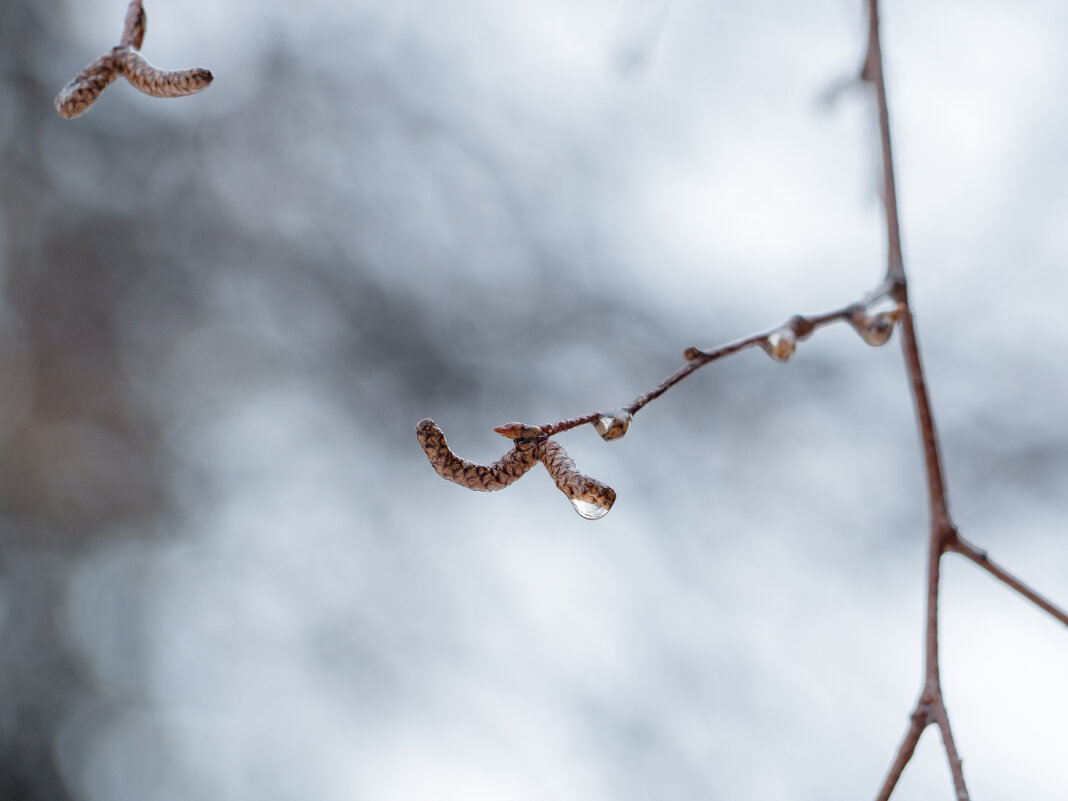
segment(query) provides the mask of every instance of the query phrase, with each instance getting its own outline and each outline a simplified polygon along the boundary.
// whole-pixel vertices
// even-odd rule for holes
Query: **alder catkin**
[[[121,44],[90,64],[59,92],[54,102],[58,113],[65,118],[70,119],[80,116],[95,102],[105,88],[122,75],[138,90],[155,97],[176,97],[189,95],[200,91],[212,83],[213,75],[209,70],[202,68],[173,71],[160,70],[149,63],[139,52],[146,30],[146,16],[140,0],[132,0],[128,7]]]
[[[418,439],[426,454],[431,465],[441,477],[470,489],[481,491],[495,491],[514,483],[537,463],[539,450],[535,442],[527,440],[517,440],[512,450],[490,465],[481,465],[456,456],[448,446],[443,431],[430,419],[424,419],[417,424],[416,430]]]
[[[193,94],[207,87],[213,80],[213,75],[208,69],[198,68],[175,71],[164,71],[153,66],[137,51],[129,50],[119,58],[122,73],[133,86],[144,93],[156,97],[177,97]]]
[[[141,49],[147,26],[147,17],[144,11],[141,0],[132,0],[128,7],[124,25],[124,30],[119,46],[130,46],[134,49]]]
[[[431,419],[424,419],[416,425],[417,437],[432,467],[441,477],[470,489],[481,491],[499,490],[515,482],[539,460],[543,463],[558,488],[567,496],[578,513],[586,519],[598,519],[608,512],[614,503],[617,494],[612,488],[595,479],[582,474],[562,446],[541,434],[541,428],[515,423],[497,427],[497,432],[513,440],[513,449],[491,465],[481,465],[456,456],[449,447],[443,432]]]
[[[616,494],[611,487],[595,479],[581,473],[574,462],[560,444],[550,439],[540,443],[540,458],[559,489],[570,499],[585,502],[608,511],[615,502]]]
[[[54,102],[57,112],[66,119],[73,119],[83,114],[97,99],[103,90],[118,78],[122,70],[114,52],[109,52],[92,62],[60,91]]]

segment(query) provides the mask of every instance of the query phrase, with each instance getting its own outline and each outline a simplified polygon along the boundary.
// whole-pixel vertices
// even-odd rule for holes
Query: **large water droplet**
[[[777,361],[785,362],[793,355],[796,345],[796,336],[791,328],[785,327],[775,331],[762,341],[761,345],[771,358]]]
[[[610,441],[622,438],[627,433],[632,417],[628,412],[624,411],[608,412],[601,416],[596,423],[595,427],[599,435],[606,441]]]
[[[855,327],[858,332],[867,344],[876,347],[884,345],[890,340],[893,332],[894,321],[885,312],[872,317],[864,316]]]
[[[609,508],[601,505],[575,498],[570,499],[574,508],[579,515],[585,519],[594,520],[604,517],[608,513]]]
[[[866,343],[874,347],[885,345],[891,338],[895,324],[901,316],[902,310],[898,304],[883,300],[870,305],[865,309],[854,314],[850,322]]]

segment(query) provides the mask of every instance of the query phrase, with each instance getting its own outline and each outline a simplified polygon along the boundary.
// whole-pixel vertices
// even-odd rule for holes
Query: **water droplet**
[[[777,330],[764,339],[761,344],[770,357],[779,362],[785,362],[793,355],[796,345],[796,336],[791,328],[784,327]]]
[[[858,332],[867,344],[878,347],[886,344],[892,336],[894,323],[885,312],[873,317],[864,315],[855,327]]]
[[[604,517],[608,512],[610,508],[597,504],[575,498],[570,499],[570,500],[576,512],[585,519],[594,520]]]
[[[617,411],[607,413],[600,417],[596,423],[595,427],[599,435],[606,441],[610,441],[622,438],[627,432],[631,419],[631,415],[625,411]]]
[[[891,338],[894,326],[900,317],[902,310],[900,306],[895,303],[888,307],[884,301],[872,305],[854,314],[850,322],[866,343],[874,347],[885,345]]]

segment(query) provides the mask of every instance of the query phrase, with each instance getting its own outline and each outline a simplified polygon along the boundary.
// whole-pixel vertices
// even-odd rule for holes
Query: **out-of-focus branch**
[[[153,66],[139,53],[146,30],[146,17],[141,0],[132,0],[127,10],[120,44],[91,63],[60,91],[54,102],[58,113],[65,118],[70,119],[80,116],[96,101],[105,88],[122,75],[138,90],[155,97],[173,97],[189,95],[200,91],[212,83],[214,77],[209,70],[202,68],[166,72]]]

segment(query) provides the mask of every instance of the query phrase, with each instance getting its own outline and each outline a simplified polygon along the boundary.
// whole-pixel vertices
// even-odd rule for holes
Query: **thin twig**
[[[952,732],[947,711],[940,696],[939,701],[933,711],[934,717],[941,734],[951,774],[953,778],[957,801],[969,801],[969,796],[963,776],[962,761],[958,753]]]
[[[876,88],[877,108],[883,167],[883,186],[887,225],[888,254],[886,278],[895,281],[904,281],[905,277],[897,206],[895,174],[892,154],[888,107],[886,97],[879,25],[878,0],[868,0],[869,37],[866,56],[861,75],[862,79],[872,83]]]
[[[1068,613],[1057,606],[1012,574],[990,559],[986,551],[978,548],[969,542],[958,536],[956,540],[948,549],[964,556],[1006,585],[1068,627]]]
[[[890,294],[890,286],[884,282],[871,291],[865,294],[862,300],[822,314],[809,316],[796,315],[781,325],[711,349],[687,348],[683,353],[686,363],[652,389],[617,410],[633,415],[703,366],[734,355],[746,349],[765,345],[775,335],[788,330],[798,340],[806,339],[818,329],[839,322],[855,322],[867,306]],[[587,424],[594,423],[606,413],[599,411],[540,426],[541,430],[550,436]]]
[[[874,86],[879,124],[883,171],[884,206],[886,215],[887,252],[887,279],[895,282],[894,297],[902,304],[901,341],[923,449],[930,519],[925,626],[924,677],[922,692],[912,715],[912,727],[918,719],[923,727],[937,721],[942,734],[950,770],[959,801],[969,801],[960,759],[956,751],[941,689],[938,642],[938,606],[941,557],[949,545],[958,539],[949,511],[940,448],[908,296],[906,275],[903,260],[886,90],[880,39],[878,0],[868,0],[869,39],[862,77]],[[879,798],[889,798],[905,765],[910,761],[916,742],[907,738],[900,746]]]
[[[867,309],[895,292],[897,284],[891,279],[885,279],[869,291],[858,301],[821,314],[805,316],[796,315],[780,326],[711,349],[687,348],[683,354],[687,362],[655,387],[628,404],[615,410],[632,415],[679,383],[699,368],[752,347],[765,345],[771,337],[787,329],[799,340],[806,339],[817,330],[833,323],[850,322],[864,335],[866,327],[883,322],[866,316]],[[580,426],[597,422],[606,412],[599,411],[540,426],[545,435],[551,436]],[[898,319],[897,309],[882,313],[891,325]]]
[[[926,706],[917,706],[910,717],[910,722],[899,748],[894,762],[888,772],[876,801],[888,801],[907,764],[911,759],[922,733],[930,722],[930,708]]]

